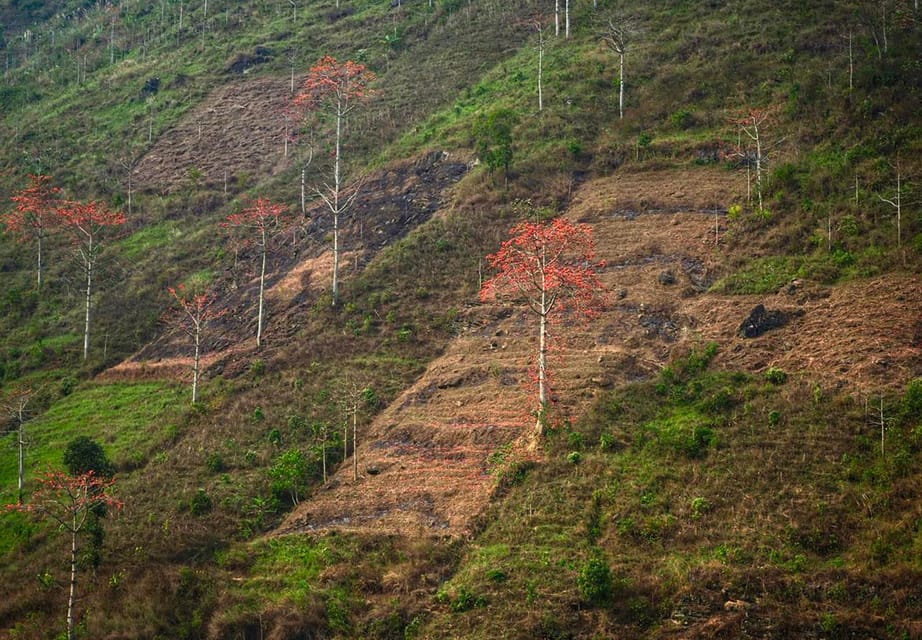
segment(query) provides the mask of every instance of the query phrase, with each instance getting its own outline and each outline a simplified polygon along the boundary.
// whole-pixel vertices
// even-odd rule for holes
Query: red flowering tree
[[[41,289],[43,278],[44,241],[57,222],[56,206],[61,192],[60,188],[50,185],[52,178],[46,175],[29,175],[30,185],[17,193],[10,198],[17,205],[14,210],[5,214],[0,218],[9,233],[14,234],[23,242],[35,242],[37,246],[37,288]]]
[[[175,300],[180,313],[174,324],[192,339],[194,346],[192,396],[192,403],[196,404],[198,397],[198,384],[200,377],[200,360],[203,338],[209,322],[223,315],[225,311],[214,308],[217,298],[213,294],[201,293],[197,294],[189,292],[184,285],[180,284],[177,288],[170,287],[168,290]]]
[[[337,304],[339,286],[338,277],[340,254],[339,231],[340,218],[353,203],[358,194],[357,187],[348,192],[344,191],[342,144],[344,137],[344,126],[346,118],[355,108],[375,94],[369,87],[376,77],[365,65],[351,61],[341,62],[331,56],[325,56],[312,66],[298,93],[293,100],[293,105],[307,116],[325,113],[334,119],[335,126],[332,181],[315,191],[323,199],[333,216],[333,249],[334,257],[332,291],[332,304]]]
[[[257,331],[257,348],[261,347],[261,342],[264,312],[264,299],[265,277],[269,239],[274,232],[283,228],[287,212],[287,205],[276,203],[264,198],[258,198],[253,204],[240,212],[231,214],[227,216],[224,226],[243,229],[256,238],[255,242],[260,251],[261,263],[259,283]]]
[[[584,318],[593,316],[600,308],[602,287],[597,270],[604,265],[596,260],[591,226],[583,224],[575,224],[564,218],[558,218],[546,223],[519,223],[511,229],[510,238],[503,242],[499,251],[486,258],[497,274],[483,283],[480,300],[506,300],[523,304],[539,319],[539,344],[537,358],[537,373],[538,393],[536,435],[541,437],[545,433],[548,404],[548,363],[549,325],[556,318],[569,314]]]
[[[109,209],[105,204],[93,201],[84,202],[66,201],[57,211],[64,228],[71,237],[75,257],[81,269],[83,278],[86,284],[85,295],[85,324],[83,358],[85,361],[88,355],[90,336],[92,295],[97,263],[108,232],[111,228],[121,226],[127,221],[123,213]]]
[[[122,503],[108,493],[114,484],[114,480],[97,476],[93,470],[73,477],[62,471],[49,470],[38,480],[40,487],[33,495],[30,503],[23,505],[8,505],[6,509],[33,513],[42,519],[50,520],[56,523],[71,535],[70,558],[70,577],[67,616],[67,638],[71,640],[75,639],[75,605],[77,598],[77,590],[79,535],[87,524],[92,514],[106,508],[121,509]]]

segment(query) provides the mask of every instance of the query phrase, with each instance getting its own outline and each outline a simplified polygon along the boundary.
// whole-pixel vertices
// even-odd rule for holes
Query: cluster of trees
[[[12,196],[16,208],[0,217],[5,230],[23,243],[34,243],[36,247],[36,287],[41,290],[44,280],[47,239],[61,232],[69,242],[69,251],[84,284],[84,303],[85,313],[83,351],[83,360],[89,355],[94,287],[98,263],[104,245],[112,236],[114,230],[124,225],[127,219],[122,212],[109,208],[106,204],[96,201],[83,202],[63,199],[61,190],[51,184],[52,178],[46,175],[31,175],[29,185]]]

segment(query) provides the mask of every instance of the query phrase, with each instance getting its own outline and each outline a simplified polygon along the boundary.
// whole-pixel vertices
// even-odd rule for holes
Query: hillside
[[[920,205],[922,18],[913,2],[761,3],[576,2],[556,33],[552,4],[530,0],[348,0],[313,3],[55,3],[0,3],[3,37],[0,197],[6,202],[25,187],[28,173],[48,174],[68,200],[97,200],[126,213],[127,221],[101,245],[89,356],[83,359],[83,282],[63,233],[51,229],[41,289],[35,284],[35,243],[0,236],[0,407],[28,395],[24,426],[27,505],[48,466],[61,468],[74,438],[90,436],[111,460],[122,509],[103,518],[100,538],[81,533],[76,638],[915,638],[922,634],[919,582],[922,395],[922,217]],[[534,439],[536,318],[520,306],[479,301],[487,260],[523,216],[554,215],[592,227],[607,305],[587,323],[572,317],[552,327],[552,406],[548,436]],[[34,515],[7,508],[0,516],[0,637],[44,639],[63,632],[68,597],[69,535]],[[292,116],[291,97],[324,54],[360,62],[376,75],[372,91],[345,120],[342,172],[358,196],[339,226],[341,296],[331,297],[333,216],[315,192],[333,179],[334,122]],[[256,341],[261,246],[223,223],[259,196],[288,206],[288,225],[267,239],[263,341]],[[167,289],[181,283],[214,296],[216,316],[204,333],[200,402],[190,403],[192,348]],[[18,419],[7,410],[0,445],[0,502],[16,503]],[[619,55],[604,42],[617,26],[625,37],[625,116],[619,117]]]

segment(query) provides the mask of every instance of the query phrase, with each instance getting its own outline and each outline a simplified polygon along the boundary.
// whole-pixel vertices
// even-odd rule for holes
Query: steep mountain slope
[[[918,583],[921,387],[919,162],[919,14],[907,2],[573,3],[572,36],[533,31],[547,2],[480,0],[193,4],[129,1],[113,4],[62,3],[44,23],[33,9],[6,26],[0,187],[12,194],[30,171],[51,172],[72,198],[100,198],[133,211],[125,233],[107,246],[91,359],[80,362],[78,286],[62,243],[53,238],[47,289],[34,290],[29,246],[0,241],[2,402],[24,385],[35,389],[26,465],[32,480],[76,435],[96,438],[114,461],[124,511],[108,519],[100,565],[82,560],[78,634],[87,637],[368,637],[914,637],[922,617],[912,586]],[[517,220],[519,198],[593,226],[611,296],[609,308],[591,324],[563,324],[555,335],[555,427],[541,443],[532,441],[534,319],[520,309],[479,304],[485,261]],[[344,298],[330,305],[330,215],[317,201],[300,211],[300,171],[315,144],[307,184],[325,181],[325,127],[305,131],[285,155],[283,106],[311,62],[327,53],[366,62],[378,74],[378,97],[348,121],[348,176],[362,180],[362,194],[345,225]],[[19,638],[49,637],[61,628],[67,570],[62,539],[54,529],[17,512],[0,515],[0,633]],[[289,204],[299,224],[271,239],[266,345],[254,347],[256,251],[225,238],[219,221],[255,194]],[[188,407],[189,344],[168,323],[166,288],[183,281],[210,289],[227,313],[209,329],[203,402]],[[599,39],[611,20],[631,26],[625,118],[617,117],[617,58]],[[749,107],[765,111],[764,208],[757,206],[754,151],[734,121]],[[503,138],[484,125],[494,113],[511,123],[511,166],[489,168],[484,150]],[[0,501],[15,500],[15,434],[2,435]],[[538,110],[536,83],[541,42],[543,109]],[[356,448],[342,430],[356,419]],[[900,171],[900,219],[892,205]]]

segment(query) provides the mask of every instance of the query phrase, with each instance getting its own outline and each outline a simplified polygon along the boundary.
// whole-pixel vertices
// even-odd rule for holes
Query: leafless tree
[[[625,60],[627,52],[639,30],[636,20],[630,17],[620,16],[608,19],[607,27],[602,36],[604,43],[619,56],[619,118],[623,119],[624,111],[625,79]]]

